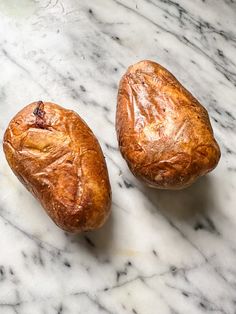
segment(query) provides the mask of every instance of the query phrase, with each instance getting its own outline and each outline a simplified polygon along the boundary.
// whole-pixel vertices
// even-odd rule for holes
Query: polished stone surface
[[[0,135],[1,139],[9,121],[24,105],[37,100],[52,101],[78,112],[96,134],[102,146],[108,166],[113,192],[112,216],[101,230],[76,236],[67,234],[56,227],[41,208],[39,204],[26,190],[12,173],[0,148],[0,314],[94,314],[98,313],[121,314],[195,314],[208,313],[236,314],[236,122],[236,2],[228,0],[180,1],[164,0],[98,0],[94,1],[58,0],[21,0],[20,4],[13,0],[0,0],[0,64],[1,68],[0,93]],[[132,176],[118,150],[114,124],[117,88],[121,76],[129,65],[143,59],[151,59],[167,67],[193,94],[208,109],[215,135],[221,147],[222,157],[218,167],[211,173],[186,190],[175,192],[153,190],[145,187]]]

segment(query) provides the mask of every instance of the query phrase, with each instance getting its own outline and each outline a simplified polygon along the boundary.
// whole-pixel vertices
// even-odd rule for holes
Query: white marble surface
[[[100,140],[108,164],[113,193],[112,215],[106,225],[99,231],[78,236],[66,234],[54,225],[38,204],[12,174],[0,148],[0,314],[94,314],[98,313],[121,314],[194,314],[209,313],[236,314],[236,122],[236,2],[232,0],[195,0],[98,0],[94,1],[70,0],[0,0],[0,138],[13,115],[26,104],[40,99],[53,101],[78,112],[88,123]],[[222,158],[216,170],[188,189],[180,192],[157,191],[146,188],[131,175],[118,150],[114,126],[117,86],[120,78],[128,65],[147,58],[154,60],[167,67],[208,109],[216,137],[222,149]]]

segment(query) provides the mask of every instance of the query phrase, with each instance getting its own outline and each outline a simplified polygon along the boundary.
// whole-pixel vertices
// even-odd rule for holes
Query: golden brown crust
[[[99,143],[88,126],[76,113],[49,102],[35,102],[22,109],[11,121],[4,135],[3,146],[8,163],[15,174],[26,187],[40,202],[54,222],[63,229],[70,232],[80,232],[99,228],[106,220],[110,212],[111,192],[106,164]]]
[[[220,158],[220,149],[214,137],[208,114],[206,110],[180,83],[170,72],[160,65],[151,61],[146,60],[129,67],[120,82],[118,96],[116,119],[116,129],[121,152],[133,174],[151,186],[163,189],[179,189],[187,187],[195,181],[198,177],[203,175],[215,168]]]

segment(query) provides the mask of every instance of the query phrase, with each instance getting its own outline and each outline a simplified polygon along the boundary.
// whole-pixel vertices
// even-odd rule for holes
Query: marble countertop
[[[103,314],[199,314],[203,313],[236,314],[236,122],[236,2],[232,0],[195,0],[98,0],[94,1],[70,0],[20,0],[0,0],[0,63],[1,67],[0,94],[0,138],[13,115],[26,104],[36,100],[52,101],[78,112],[90,126],[100,141],[107,161],[113,192],[112,214],[105,226],[98,231],[75,236],[65,233],[54,225],[34,198],[29,194],[12,173],[0,148],[0,314]],[[118,150],[114,125],[117,88],[121,76],[129,65],[143,59],[152,59],[167,67],[208,109],[216,137],[221,147],[222,157],[216,170],[186,190],[176,192],[152,190],[143,186],[132,176]]]

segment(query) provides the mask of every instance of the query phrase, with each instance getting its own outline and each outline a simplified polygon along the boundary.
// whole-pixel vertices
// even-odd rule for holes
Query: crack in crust
[[[44,103],[42,101],[38,101],[37,103],[37,107],[34,109],[33,114],[34,114],[36,118],[35,123],[36,128],[46,129],[44,128],[46,128],[45,115],[46,114],[44,110]]]

